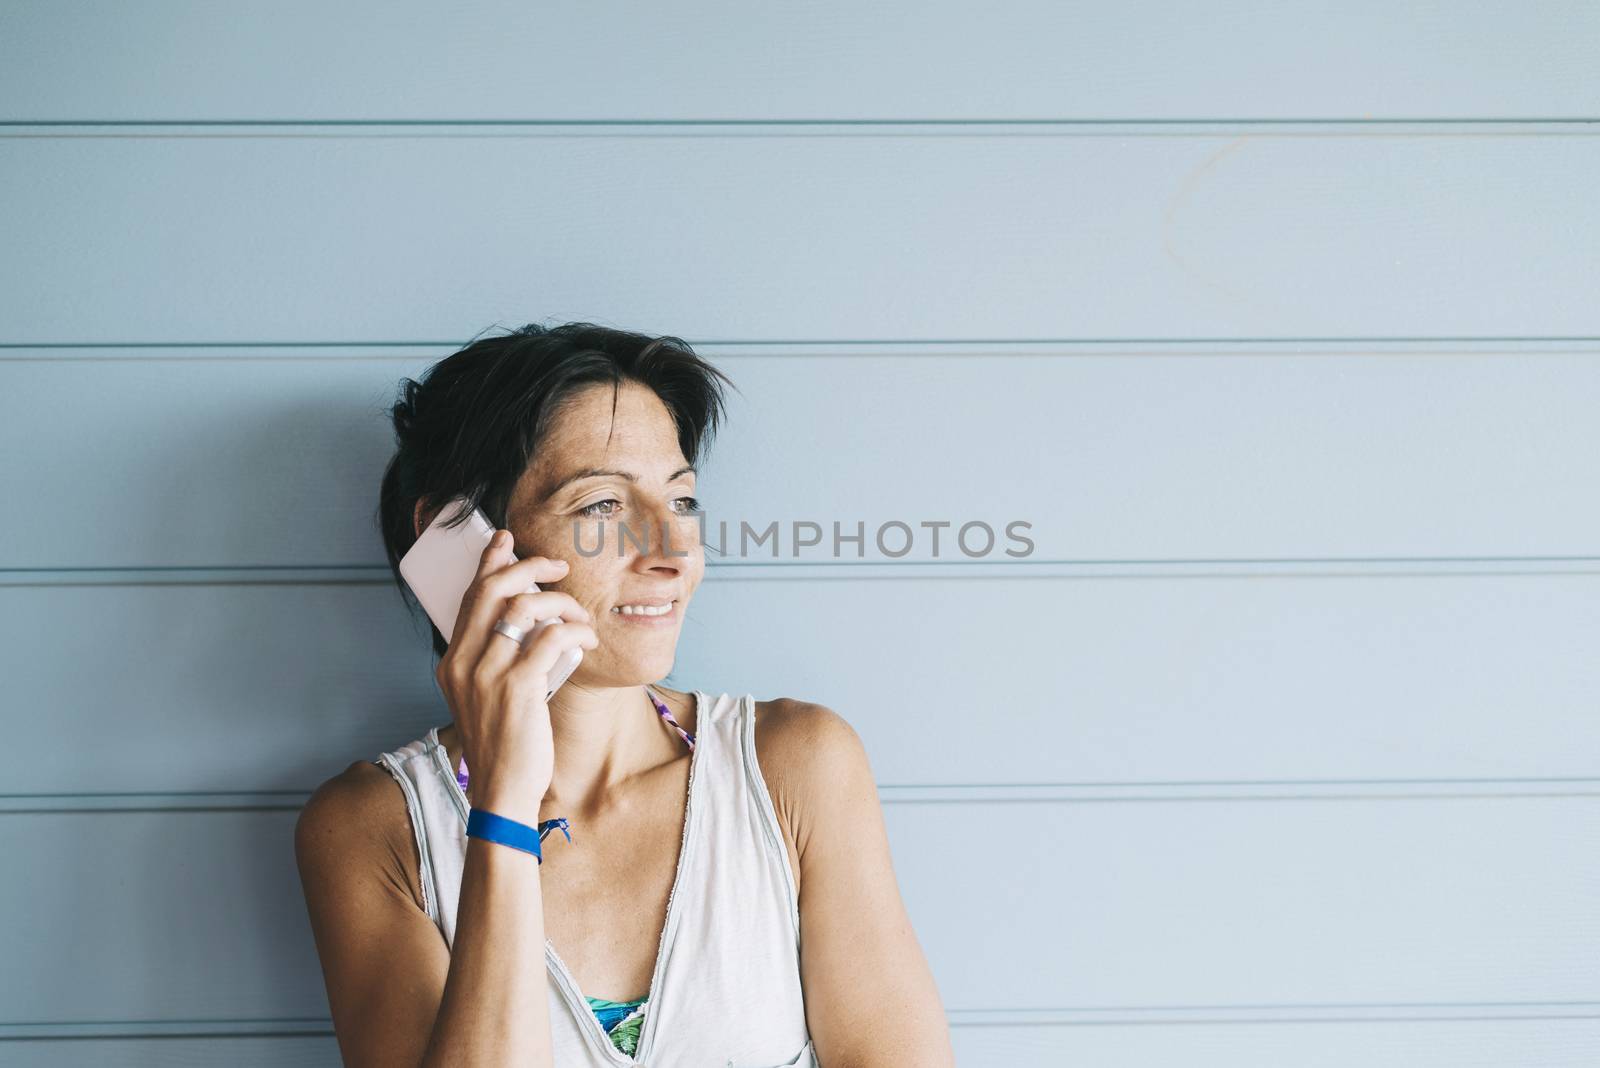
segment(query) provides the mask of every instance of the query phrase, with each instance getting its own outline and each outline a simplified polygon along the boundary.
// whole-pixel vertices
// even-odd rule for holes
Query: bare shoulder
[[[385,804],[392,787],[396,796],[400,796],[399,786],[389,772],[370,761],[352,762],[342,771],[321,783],[314,791],[302,811],[302,820],[376,816],[391,807]]]
[[[791,862],[798,876],[812,831],[822,812],[823,791],[858,778],[865,771],[870,778],[865,751],[857,732],[843,716],[827,706],[789,697],[756,702],[755,742],[758,762],[789,846]]]
[[[302,866],[330,850],[345,863],[365,864],[398,891],[402,889],[420,911],[423,907],[420,883],[420,862],[402,789],[387,770],[370,761],[357,761],[317,786],[296,819],[295,847]]]
[[[841,749],[860,741],[854,729],[844,717],[826,705],[785,697],[756,702],[756,736],[758,747],[767,746],[777,760],[806,762],[839,758]]]

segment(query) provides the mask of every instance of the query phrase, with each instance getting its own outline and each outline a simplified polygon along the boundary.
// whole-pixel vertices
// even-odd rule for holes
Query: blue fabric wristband
[[[539,831],[519,821],[503,817],[481,808],[473,808],[470,812],[466,829],[466,835],[509,846],[533,854],[542,863]]]

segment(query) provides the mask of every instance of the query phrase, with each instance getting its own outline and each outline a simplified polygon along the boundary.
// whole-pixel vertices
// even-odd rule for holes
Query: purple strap
[[[685,741],[691,751],[695,748],[694,734],[685,730],[675,719],[668,708],[647,686],[646,692],[656,709],[657,713],[669,723]],[[541,841],[550,830],[559,828],[570,843],[571,839],[568,820],[562,816],[552,819],[539,822],[537,830]],[[456,772],[456,780],[465,795],[468,786],[469,778],[467,765],[463,754]]]
[[[665,704],[658,699],[654,693],[647,686],[646,691],[657,711],[679,734],[683,738],[690,750],[694,750],[695,742],[694,735],[681,727],[674,718]]]

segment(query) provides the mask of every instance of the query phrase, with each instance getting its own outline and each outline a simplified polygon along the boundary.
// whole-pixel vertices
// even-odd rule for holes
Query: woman
[[[358,761],[317,789],[296,824],[297,857],[340,1049],[347,1065],[504,1064],[592,1068],[647,1062],[656,1068],[950,1066],[954,1059],[939,995],[898,893],[872,773],[856,732],[823,705],[664,688],[684,616],[705,571],[694,467],[723,414],[722,376],[681,342],[577,323],[476,340],[404,386],[392,413],[399,447],[383,479],[378,518],[398,584],[398,560],[449,500],[466,496],[512,540],[484,551],[449,644],[433,629],[438,678],[453,722],[372,761]],[[545,701],[550,670],[575,647],[584,650],[576,671]],[[526,638],[540,619],[562,619]]]

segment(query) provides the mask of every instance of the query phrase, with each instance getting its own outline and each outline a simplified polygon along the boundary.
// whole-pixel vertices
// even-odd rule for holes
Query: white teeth
[[[669,613],[672,608],[672,603],[660,606],[630,605],[617,606],[612,610],[621,614],[632,615],[658,616]]]

